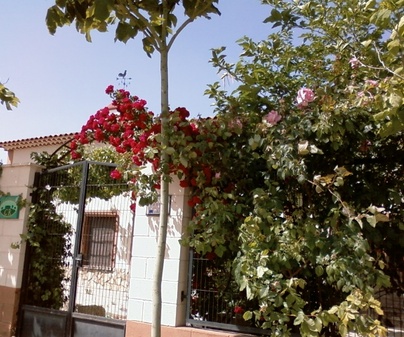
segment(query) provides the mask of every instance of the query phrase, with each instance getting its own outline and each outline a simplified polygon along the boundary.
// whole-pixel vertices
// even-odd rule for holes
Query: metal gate
[[[115,165],[104,163],[84,161],[79,163],[48,170],[37,175],[34,188],[33,203],[30,215],[27,237],[27,250],[21,296],[21,304],[17,335],[21,337],[85,337],[90,336],[111,337],[123,337],[125,333],[130,274],[130,261],[133,232],[134,214],[131,207],[133,202],[127,184],[118,183],[109,176]]]

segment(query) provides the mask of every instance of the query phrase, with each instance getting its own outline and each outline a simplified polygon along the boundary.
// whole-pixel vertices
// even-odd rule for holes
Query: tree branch
[[[183,22],[176,32],[174,33],[169,42],[167,46],[168,51],[169,51],[172,45],[177,37],[185,27],[189,24],[195,20],[191,18],[188,18],[187,20]]]

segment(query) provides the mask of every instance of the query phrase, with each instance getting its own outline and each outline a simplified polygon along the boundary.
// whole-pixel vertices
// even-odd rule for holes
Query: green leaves
[[[265,41],[255,42],[248,38],[238,41],[244,52],[236,64],[226,62],[223,49],[214,50],[212,62],[217,69],[237,79],[239,85],[231,95],[222,90],[219,83],[212,85],[208,94],[217,99],[218,115],[234,113],[247,118],[249,132],[245,134],[244,147],[248,147],[248,166],[259,160],[262,183],[249,190],[253,200],[253,207],[239,228],[240,252],[235,261],[235,278],[250,297],[262,302],[261,310],[250,311],[249,318],[259,311],[265,320],[263,327],[271,329],[273,334],[290,329],[287,319],[292,320],[302,336],[319,336],[328,331],[345,333],[356,329],[364,334],[382,331],[381,325],[362,313],[369,308],[377,313],[378,305],[372,306],[371,289],[388,285],[387,265],[377,249],[390,250],[389,259],[396,259],[394,251],[402,251],[402,243],[388,234],[390,230],[400,237],[403,212],[400,205],[403,191],[402,164],[397,158],[404,154],[402,131],[402,62],[398,61],[402,52],[402,40],[389,39],[389,30],[403,33],[399,7],[378,12],[380,3],[373,1],[363,3],[348,1],[330,2],[308,1],[300,8],[297,3],[273,0],[267,20],[280,30]],[[303,87],[313,90],[315,97],[311,103],[299,107],[296,103],[297,91]],[[283,118],[270,127],[262,121],[272,111]],[[291,26],[299,27],[300,45],[290,30]],[[305,282],[304,288],[297,285],[294,280]]]
[[[125,43],[130,39],[136,37],[138,30],[137,28],[128,23],[124,22],[120,21],[122,22],[119,22],[117,27],[116,30],[116,35],[115,39],[117,42],[117,40]]]
[[[50,33],[54,34],[58,28],[75,22],[77,30],[81,33],[85,35],[87,40],[91,42],[91,31],[96,30],[104,32],[111,26],[116,25],[115,32],[115,40],[121,41],[125,43],[131,39],[136,37],[138,32],[142,32],[144,36],[143,41],[143,49],[149,56],[156,50],[160,52],[162,48],[166,48],[171,45],[178,33],[173,32],[173,28],[177,23],[177,17],[174,13],[177,5],[179,6],[179,0],[166,0],[162,1],[152,0],[147,0],[128,2],[124,1],[104,0],[69,0],[59,1],[55,0],[55,5],[49,8],[46,17],[46,23]],[[179,32],[192,21],[198,17],[209,17],[210,14],[220,14],[215,5],[218,1],[216,0],[202,1],[183,1],[182,4],[187,17],[182,23]]]
[[[94,0],[94,2],[92,6],[87,10],[87,16],[94,16],[95,19],[99,21],[105,21],[109,18],[115,2],[114,0]]]
[[[1,83],[0,84],[0,103],[4,105],[5,105],[7,110],[12,110],[12,107],[17,107],[19,102],[21,102],[19,100],[12,91],[11,91]]]

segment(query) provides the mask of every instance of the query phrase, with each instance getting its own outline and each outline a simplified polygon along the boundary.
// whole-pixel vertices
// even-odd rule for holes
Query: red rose
[[[203,201],[197,196],[195,196],[191,198],[188,202],[188,204],[190,207],[194,207],[196,205],[201,203]]]
[[[130,205],[130,207],[131,211],[135,213],[136,211],[136,203],[134,203]]]
[[[106,94],[110,94],[113,93],[114,89],[114,86],[113,85],[109,85],[106,89],[106,91],[105,89]]]
[[[104,135],[102,130],[101,129],[97,129],[94,134],[95,141],[96,140],[100,142],[104,140]]]
[[[71,151],[71,156],[73,160],[78,159],[82,158],[81,157],[81,155],[77,152],[75,151]]]
[[[239,306],[235,306],[234,311],[236,314],[242,314],[244,313],[244,309],[243,308]]]
[[[186,118],[190,116],[190,114],[188,110],[186,108],[182,107],[179,107],[175,110],[179,112],[179,117],[180,115],[181,120],[185,120]]]
[[[137,110],[143,110],[145,106],[148,103],[145,100],[141,99],[137,101],[132,104],[133,108]]]
[[[180,182],[180,186],[183,188],[185,188],[189,186],[189,184],[187,180],[181,180]]]
[[[120,171],[116,169],[114,170],[110,173],[111,178],[117,180],[122,178],[122,175]]]
[[[213,260],[218,257],[217,256],[214,252],[213,252],[209,252],[205,254],[205,257],[209,260]]]

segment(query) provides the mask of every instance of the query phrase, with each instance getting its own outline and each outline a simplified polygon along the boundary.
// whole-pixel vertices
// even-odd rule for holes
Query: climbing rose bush
[[[79,157],[83,152],[83,146],[94,141],[107,143],[126,159],[110,174],[113,178],[126,180],[142,205],[156,201],[161,171],[159,159],[164,150],[169,156],[169,173],[179,178],[181,186],[191,190],[187,204],[195,210],[188,230],[194,234],[181,240],[200,253],[234,261],[235,277],[251,309],[243,313],[245,319],[256,322],[257,326],[288,334],[295,325],[306,331],[315,317],[317,331],[354,328],[358,313],[351,320],[343,321],[342,314],[370,309],[381,315],[380,303],[373,298],[371,289],[377,285],[388,285],[388,280],[375,264],[363,233],[363,226],[381,221],[389,221],[388,213],[380,207],[366,210],[355,204],[348,187],[358,178],[361,170],[351,163],[348,168],[338,165],[342,154],[346,165],[346,153],[363,156],[374,156],[376,147],[380,146],[374,135],[357,135],[353,130],[363,128],[371,122],[361,113],[342,119],[353,131],[344,134],[346,141],[336,140],[330,143],[314,132],[325,120],[320,113],[323,106],[315,104],[314,92],[305,90],[299,95],[309,101],[303,112],[293,103],[286,111],[283,101],[274,109],[267,112],[265,107],[246,113],[229,108],[233,113],[219,114],[214,118],[190,119],[188,110],[182,107],[169,112],[169,146],[163,149],[160,144],[161,125],[158,116],[147,109],[146,101],[123,90],[110,92],[112,103],[91,116],[71,145],[72,153]],[[378,321],[364,315],[361,319],[362,329],[381,329]],[[327,300],[323,302],[311,301],[314,293]],[[373,144],[372,150],[363,151],[363,143]],[[277,313],[279,320],[273,320],[272,313]],[[336,116],[330,114],[326,116],[331,120]],[[280,310],[286,303],[287,310]],[[355,193],[361,193],[356,186]],[[152,171],[145,172],[148,166]]]

